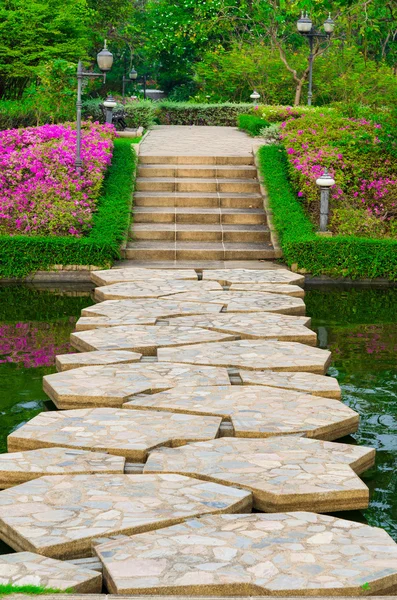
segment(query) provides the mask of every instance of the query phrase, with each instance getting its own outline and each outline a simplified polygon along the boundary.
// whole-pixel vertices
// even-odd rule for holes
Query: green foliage
[[[98,210],[94,216],[92,229],[87,237],[79,238],[4,236],[0,236],[0,278],[22,278],[39,270],[48,270],[53,265],[65,265],[69,264],[84,265],[95,265],[103,267],[109,267],[113,260],[120,257],[119,250],[122,243],[126,237],[130,219],[131,202],[134,185],[134,175],[137,162],[137,156],[131,145],[131,141],[127,138],[115,139],[113,159],[104,182],[102,194],[98,204]]]
[[[47,594],[74,593],[72,590],[62,590],[51,588],[45,588],[40,586],[28,585],[20,586],[12,585],[0,584],[0,597],[3,596],[14,594],[42,595]]]
[[[155,123],[156,104],[149,100],[139,100],[141,101],[129,102],[124,106],[125,112],[125,117],[128,127],[135,128],[141,126],[145,129],[147,129]]]
[[[389,239],[377,240],[352,236],[348,237],[336,236],[328,238],[316,235],[312,224],[305,214],[302,204],[299,202],[288,178],[288,165],[285,151],[281,146],[262,146],[259,152],[260,169],[267,191],[275,225],[283,252],[283,260],[290,266],[294,265],[301,271],[317,275],[323,274],[334,277],[367,278],[371,279],[381,277],[397,281],[397,242]]]
[[[160,124],[171,125],[198,125],[221,126],[236,126],[237,117],[241,114],[253,109],[252,104],[233,104],[231,103],[213,104],[178,103],[165,101],[157,104],[156,112]]]
[[[271,124],[269,122],[255,115],[244,115],[238,115],[238,125],[239,129],[245,131],[252,136],[256,136],[260,135],[262,130],[267,127]]]

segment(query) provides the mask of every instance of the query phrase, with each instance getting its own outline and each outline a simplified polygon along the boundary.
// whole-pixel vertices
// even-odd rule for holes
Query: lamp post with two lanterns
[[[320,32],[313,26],[313,22],[308,15],[308,13],[304,14],[302,10],[300,19],[297,22],[297,28],[300,34],[306,37],[309,41],[310,50],[309,59],[309,76],[308,103],[309,107],[312,103],[313,72],[314,51],[313,53],[314,39],[327,39],[329,40],[334,30],[335,24],[330,13],[328,19],[324,22],[323,26],[325,33]]]
[[[104,47],[97,55],[97,64],[102,73],[84,72],[82,62],[83,61],[79,60],[77,70],[77,98],[76,107],[77,111],[76,142],[76,151],[75,166],[78,173],[80,174],[82,169],[81,146],[81,124],[82,102],[82,95],[83,79],[86,77],[94,78],[99,77],[103,77],[104,84],[106,80],[106,74],[111,68],[113,64],[113,55],[107,48],[107,44],[105,39]]]

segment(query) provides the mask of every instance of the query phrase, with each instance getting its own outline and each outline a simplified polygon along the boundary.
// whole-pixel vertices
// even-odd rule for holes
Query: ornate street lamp
[[[311,20],[307,12],[304,16],[303,10],[300,18],[297,22],[297,26],[298,32],[309,40],[310,51],[309,56],[309,79],[308,102],[309,107],[312,103],[313,72],[313,64],[314,56],[313,52],[314,42],[315,39],[325,39],[329,40],[334,30],[335,24],[330,13],[328,19],[324,22],[323,26],[325,33],[323,33],[314,28]]]
[[[125,103],[125,88],[126,84],[134,82],[137,79],[138,75],[137,71],[133,68],[132,68],[130,72],[126,78],[123,74],[122,83],[122,100],[123,106]]]
[[[258,101],[259,101],[260,95],[255,89],[250,96],[251,100],[252,99],[254,106],[257,105]]]
[[[77,122],[76,129],[77,133],[76,140],[76,155],[75,164],[77,172],[80,174],[82,169],[81,148],[81,123],[82,101],[82,93],[83,77],[89,77],[94,78],[99,77],[103,77],[104,84],[106,80],[106,74],[111,68],[113,64],[113,55],[107,48],[107,43],[105,39],[104,47],[97,55],[97,64],[102,73],[84,72],[82,62],[83,61],[79,60],[77,70],[77,100],[76,104],[77,112]]]
[[[335,185],[335,180],[329,174],[327,169],[325,169],[323,174],[316,181],[316,183],[320,189],[321,194],[320,207],[320,232],[327,232],[329,213],[329,202],[330,188]]]

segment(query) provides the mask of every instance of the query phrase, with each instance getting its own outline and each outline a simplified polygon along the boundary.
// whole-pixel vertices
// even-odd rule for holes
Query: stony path
[[[0,456],[0,538],[18,552],[0,557],[0,583],[32,584],[100,594],[103,570],[104,590],[114,594],[204,596],[346,596],[391,594],[397,592],[397,546],[384,530],[322,513],[362,509],[369,504],[369,490],[358,476],[374,464],[375,450],[334,441],[358,429],[358,414],[341,402],[338,381],[325,375],[331,354],[316,347],[316,337],[305,314],[303,278],[284,269],[147,269],[130,267],[92,273],[98,303],[83,310],[71,342],[79,352],[57,357],[57,373],[44,377],[44,388],[60,411],[41,413],[8,436],[9,454]]]

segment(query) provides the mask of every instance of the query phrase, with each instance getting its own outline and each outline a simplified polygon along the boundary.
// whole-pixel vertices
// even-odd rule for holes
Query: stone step
[[[209,242],[205,243],[193,242],[188,242],[143,241],[128,243],[126,249],[122,251],[123,257],[132,260],[154,260],[159,261],[182,260],[263,260],[261,259],[271,260],[275,258],[275,254],[274,249],[270,243],[257,244],[243,243],[233,243]]]
[[[255,193],[259,193],[259,182],[254,179],[245,179],[227,178],[223,179],[205,178],[183,178],[165,177],[159,178],[138,177],[136,183],[136,191],[143,191],[183,192],[220,192]]]
[[[134,223],[168,223],[203,224],[215,224],[256,225],[266,225],[266,216],[263,210],[259,209],[210,208],[181,208],[163,207],[159,208],[153,207],[137,207],[134,211]]]
[[[140,154],[139,158],[139,162],[143,164],[162,165],[167,164],[212,165],[254,165],[254,160],[253,155],[245,156],[235,156],[231,155],[215,156],[196,156],[188,155],[174,156],[148,155]]]
[[[263,200],[261,195],[256,193],[247,194],[229,193],[211,193],[189,192],[191,193],[177,192],[170,193],[164,192],[137,192],[134,196],[134,205],[144,207],[183,207],[187,208],[192,207],[198,207],[217,208],[221,207],[230,208],[263,208]]]
[[[270,233],[268,227],[261,225],[203,225],[156,223],[136,223],[131,229],[130,235],[132,240],[137,241],[142,241],[146,240],[151,241],[161,240],[168,241],[230,242],[245,243],[262,243],[270,240]]]
[[[214,178],[223,179],[227,178],[240,179],[257,179],[257,173],[256,167],[252,165],[214,165],[170,164],[149,165],[141,163],[138,167],[138,176],[145,178],[168,178],[172,177],[181,178]]]

